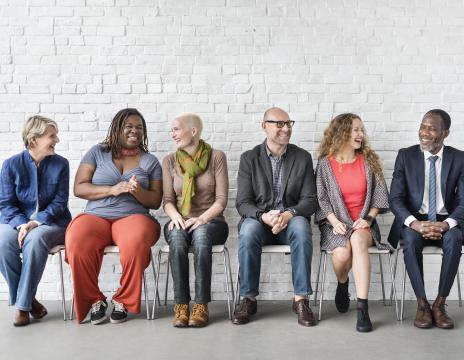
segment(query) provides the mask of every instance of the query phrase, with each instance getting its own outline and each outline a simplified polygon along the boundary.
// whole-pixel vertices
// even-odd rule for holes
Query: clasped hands
[[[350,227],[348,225],[340,221],[334,225],[332,230],[334,234],[341,235],[345,235]],[[367,220],[363,219],[358,219],[353,223],[352,228],[354,230],[362,229],[366,229],[370,228],[371,225]]]
[[[274,235],[278,234],[287,227],[288,223],[293,216],[289,211],[282,212],[279,210],[270,210],[269,212],[263,213],[261,217],[262,221],[270,227],[272,232]]]
[[[111,187],[110,192],[112,196],[117,196],[123,193],[130,193],[134,195],[138,193],[140,191],[141,187],[139,182],[135,175],[132,175],[132,176],[129,181],[122,181]]]
[[[449,230],[449,225],[447,222],[427,221],[423,221],[415,220],[409,225],[412,229],[420,233],[424,239],[431,240],[441,240],[445,232]]]

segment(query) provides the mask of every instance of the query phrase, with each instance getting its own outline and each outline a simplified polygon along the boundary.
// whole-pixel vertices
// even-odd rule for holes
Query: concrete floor
[[[298,325],[294,314],[290,310],[291,302],[279,301],[261,301],[258,305],[258,313],[248,325],[240,326],[232,325],[227,319],[227,310],[225,302],[213,302],[210,307],[210,325],[202,329],[176,329],[171,326],[171,306],[161,308],[157,320],[146,321],[143,313],[137,316],[131,315],[126,323],[116,325],[107,323],[95,327],[88,323],[79,325],[74,321],[62,321],[60,302],[45,302],[50,314],[40,321],[23,328],[15,328],[12,324],[14,308],[9,308],[5,302],[0,302],[0,360],[32,359],[36,360],[49,359],[131,359],[186,359],[190,360],[201,359],[209,360],[218,359],[339,359],[343,360],[382,359],[462,359],[463,348],[464,308],[459,308],[457,302],[449,302],[448,311],[457,324],[455,330],[441,330],[437,328],[422,330],[414,328],[412,323],[415,312],[415,302],[406,302],[405,319],[402,323],[394,320],[394,308],[384,306],[377,301],[370,302],[370,312],[375,331],[367,334],[359,334],[354,330],[356,315],[353,302],[348,314],[337,314],[332,300],[324,304],[323,319],[316,327],[306,328]]]

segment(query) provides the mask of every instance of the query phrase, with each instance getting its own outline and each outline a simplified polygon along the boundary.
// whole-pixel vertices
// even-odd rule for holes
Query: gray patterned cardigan
[[[327,157],[323,157],[318,162],[316,173],[316,180],[319,209],[315,215],[315,223],[318,224],[321,232],[321,250],[332,250],[338,247],[344,247],[353,232],[351,227],[354,222],[351,218],[343,200],[340,189]],[[370,208],[379,208],[379,214],[385,213],[389,210],[388,199],[388,191],[385,180],[378,178],[370,169],[366,161],[366,171],[367,189],[365,202],[360,215],[361,219],[368,214]],[[338,219],[349,226],[348,232],[344,235],[333,234],[333,228],[326,217],[333,212]],[[372,237],[377,248],[393,250],[388,244],[381,243],[381,236],[379,226],[375,220],[371,226]]]

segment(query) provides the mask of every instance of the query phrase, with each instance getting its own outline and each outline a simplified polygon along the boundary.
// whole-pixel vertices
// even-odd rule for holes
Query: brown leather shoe
[[[433,326],[432,317],[432,313],[430,307],[430,305],[426,299],[422,299],[418,298],[417,301],[418,305],[414,325],[415,326],[422,329],[427,329],[432,327]]]
[[[188,327],[189,315],[189,304],[177,304],[174,306],[174,310],[175,314],[173,322],[173,326],[179,328],[184,328]]]
[[[28,311],[16,310],[15,316],[13,324],[15,325],[13,326],[19,327],[28,325],[30,322],[29,312]]]
[[[448,316],[445,308],[446,304],[445,305],[446,297],[438,296],[433,304],[431,312],[432,312],[433,323],[438,327],[442,329],[450,329],[454,328],[454,323],[452,319]]]
[[[34,298],[31,305],[32,305],[32,307],[30,311],[30,315],[35,319],[37,320],[42,318],[48,314],[47,309],[39,302]]]
[[[257,302],[256,300],[254,301],[246,297],[240,301],[238,308],[235,309],[232,320],[232,323],[238,325],[242,325],[248,323],[250,320],[250,316],[256,314],[257,310]]]
[[[316,324],[316,320],[312,311],[309,305],[309,301],[306,297],[306,299],[302,299],[297,301],[293,300],[293,304],[292,306],[293,312],[297,314],[298,316],[298,324],[309,327],[310,326],[315,326]]]
[[[194,304],[188,323],[188,326],[193,327],[203,327],[207,325],[209,320],[208,305],[205,303],[201,304]]]

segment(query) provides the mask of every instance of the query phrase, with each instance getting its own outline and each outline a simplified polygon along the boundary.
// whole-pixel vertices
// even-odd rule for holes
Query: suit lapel
[[[282,197],[283,199],[285,193],[288,182],[289,181],[290,173],[294,164],[295,160],[295,154],[288,145],[287,150],[286,157],[283,164],[282,175]]]
[[[425,170],[424,155],[419,146],[417,146],[417,149],[414,154],[410,159],[412,163],[408,168],[412,169],[413,173],[416,180],[416,188],[420,197],[418,198],[419,210],[422,203],[424,197],[425,185]]]
[[[268,156],[266,150],[266,146],[264,142],[261,147],[260,156],[260,160],[259,162],[262,168],[271,190],[271,196],[273,200],[273,193],[272,188],[273,184],[272,169],[269,157]]]
[[[443,201],[445,201],[446,197],[446,186],[448,175],[450,171],[452,162],[451,154],[449,152],[447,147],[445,145],[443,152],[442,164],[441,173],[441,190]]]

